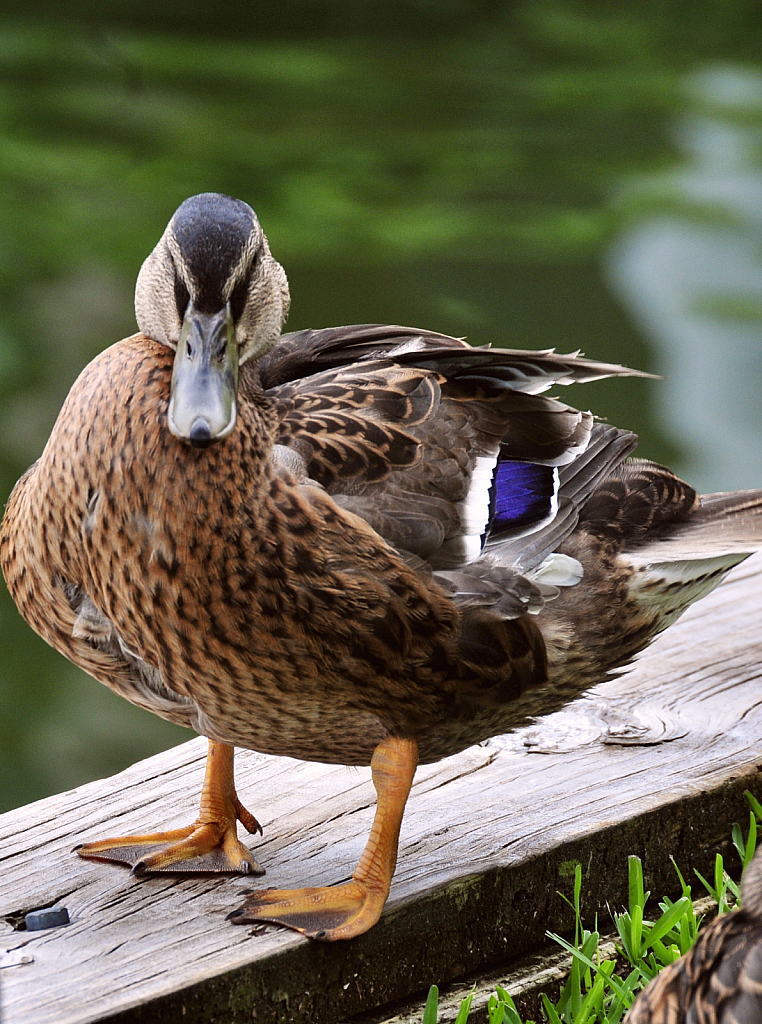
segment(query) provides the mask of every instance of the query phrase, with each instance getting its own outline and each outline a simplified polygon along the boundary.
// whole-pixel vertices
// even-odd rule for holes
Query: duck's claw
[[[331,887],[288,890],[269,889],[257,890],[248,895],[243,906],[229,914],[227,919],[236,924],[246,924],[254,922],[267,922],[281,924],[313,939],[328,941],[352,938],[365,932],[378,921],[388,893],[388,886],[372,888],[365,883],[355,880],[347,884]]]
[[[182,829],[145,835],[112,838],[79,846],[75,850],[82,858],[126,864],[131,867],[133,875],[140,877],[155,873],[190,874],[204,873],[265,874],[264,870],[237,837],[234,819],[232,822],[197,822]]]

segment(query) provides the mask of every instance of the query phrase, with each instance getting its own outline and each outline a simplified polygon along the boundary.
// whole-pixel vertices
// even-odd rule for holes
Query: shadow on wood
[[[568,930],[573,918],[559,892],[571,893],[574,861],[583,863],[583,906],[588,913],[627,901],[627,854],[643,857],[647,888],[660,893],[677,889],[671,855],[685,872],[711,872],[715,853],[729,851],[731,824],[748,818],[742,793],[749,788],[762,800],[762,556],[753,557],[658,640],[630,671],[532,727],[419,769],[402,826],[400,857],[388,905],[377,927],[354,941],[324,946],[277,928],[235,928],[223,918],[241,902],[242,879],[156,877],[136,882],[120,867],[84,862],[70,851],[79,842],[112,834],[178,826],[194,816],[203,773],[206,741],[195,740],[134,766],[123,773],[0,816],[0,991],[3,1024],[84,1024],[88,1022],[289,1022],[332,1023],[538,947],[546,930]],[[265,827],[264,839],[246,839],[268,872],[263,884],[281,887],[334,884],[350,878],[370,828],[375,798],[368,770],[305,763],[241,751],[237,768],[238,792]],[[15,930],[26,911],[66,905],[71,924],[38,933]]]

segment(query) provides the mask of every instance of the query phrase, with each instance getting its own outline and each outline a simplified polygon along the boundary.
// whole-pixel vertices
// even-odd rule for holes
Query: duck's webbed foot
[[[388,886],[373,890],[365,883],[354,881],[334,887],[310,888],[290,890],[267,889],[254,891],[248,895],[244,906],[228,915],[228,919],[236,924],[259,922],[277,923],[298,931],[310,938],[331,941],[360,935],[378,921],[388,894]]]
[[[257,821],[240,802],[234,789],[234,748],[228,745],[210,741],[199,815],[195,822],[183,828],[143,835],[119,837],[88,843],[76,848],[76,852],[83,858],[128,864],[137,877],[157,873],[210,873],[265,874],[264,870],[237,837],[237,820],[251,834],[263,831]]]
[[[378,921],[387,898],[396,862],[401,821],[417,763],[417,744],[410,740],[389,739],[381,743],[375,750],[371,764],[378,800],[376,812],[368,843],[350,882],[339,886],[290,890],[267,889],[254,891],[248,895],[243,907],[231,913],[228,918],[234,923],[266,922],[277,923],[293,929],[311,938],[329,941],[351,938],[364,933]]]

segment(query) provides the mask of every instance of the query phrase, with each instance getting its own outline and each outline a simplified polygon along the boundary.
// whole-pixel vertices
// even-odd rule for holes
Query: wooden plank
[[[403,824],[399,862],[389,903],[380,924],[354,942],[327,946],[277,928],[254,929],[226,924],[224,914],[240,902],[241,879],[156,878],[135,882],[119,867],[83,862],[70,852],[75,843],[108,834],[178,826],[194,817],[203,771],[204,742],[197,739],[106,779],[0,816],[0,979],[4,1024],[85,1024],[92,1021],[181,1021],[334,1022],[540,946],[546,928],[569,927],[569,910],[556,892],[570,890],[569,862],[578,858],[584,865],[587,908],[626,897],[626,853],[644,856],[648,886],[659,893],[675,888],[670,853],[686,869],[710,870],[715,850],[728,850],[730,824],[746,817],[742,794],[749,787],[762,799],[762,557],[756,555],[653,645],[632,670],[528,730],[495,740],[419,770]],[[331,884],[348,879],[367,838],[375,801],[368,770],[309,764],[242,751],[238,759],[239,793],[265,827],[265,837],[252,842],[270,885]],[[70,926],[33,934],[11,926],[26,911],[54,904],[69,907]]]

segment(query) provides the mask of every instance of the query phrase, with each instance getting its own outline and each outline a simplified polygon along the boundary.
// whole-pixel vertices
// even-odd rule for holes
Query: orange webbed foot
[[[250,833],[262,832],[261,826],[237,798],[233,783],[233,747],[210,741],[199,816],[195,822],[181,829],[136,836],[118,837],[85,844],[74,849],[82,858],[126,864],[132,867],[132,874],[138,877],[158,873],[227,873],[260,875],[265,873],[250,852],[237,838],[237,820]]]
[[[136,877],[159,873],[206,873],[265,874],[264,870],[237,837],[235,820],[231,821],[196,822],[182,829],[137,836],[118,837],[81,845],[75,848],[80,857],[88,859],[127,864]]]
[[[378,921],[388,893],[388,887],[372,888],[365,883],[354,880],[349,883],[333,887],[309,888],[290,890],[266,889],[253,891],[248,894],[244,906],[232,912],[227,918],[235,924],[258,922],[277,923],[297,931],[309,938],[328,941],[352,938],[365,932]]]

